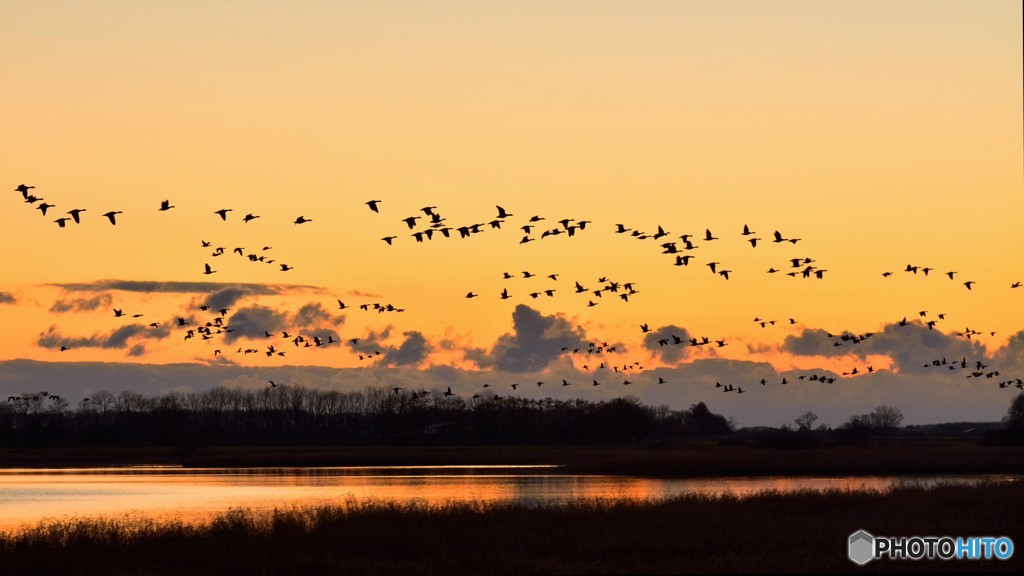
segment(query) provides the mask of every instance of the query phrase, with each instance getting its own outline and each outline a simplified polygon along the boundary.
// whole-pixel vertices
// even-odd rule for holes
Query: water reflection
[[[265,509],[359,502],[369,499],[434,504],[471,501],[528,503],[564,503],[581,499],[659,499],[685,494],[732,494],[742,497],[766,490],[785,492],[807,489],[885,490],[900,482],[929,486],[941,482],[1021,481],[1021,476],[861,477],[746,477],[679,479],[658,479],[617,476],[552,474],[552,466],[409,466],[381,467],[201,469],[158,467],[139,467],[92,469],[0,469],[0,530],[8,531],[46,519],[130,515],[190,522],[208,519],[235,506]]]

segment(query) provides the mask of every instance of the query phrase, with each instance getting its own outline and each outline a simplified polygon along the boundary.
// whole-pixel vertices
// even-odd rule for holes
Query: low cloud
[[[411,365],[416,365],[422,362],[434,348],[420,332],[413,331],[403,333],[406,339],[399,347],[390,349],[386,351],[382,362],[386,365],[400,366]]]
[[[16,297],[11,293],[4,292],[0,292],[0,304],[12,304],[16,303]]]
[[[230,317],[228,323],[233,330],[225,336],[225,342],[230,343],[242,338],[256,339],[265,337],[265,331],[273,334],[287,327],[287,314],[258,304],[235,311]]]
[[[934,360],[965,358],[969,360],[987,356],[985,346],[975,341],[945,333],[937,329],[931,329],[918,322],[909,322],[905,326],[898,323],[885,325],[882,331],[854,341],[854,334],[848,333],[831,336],[824,329],[806,329],[798,335],[787,336],[783,344],[783,350],[797,355],[833,357],[853,355],[863,359],[870,355],[886,355],[893,359],[898,370],[906,372],[923,373],[929,371],[925,365]]]
[[[133,340],[148,339],[163,339],[170,335],[170,331],[168,327],[153,328],[137,324],[129,324],[115,329],[108,334],[94,334],[90,336],[70,336],[61,333],[55,325],[51,325],[48,329],[40,334],[37,340],[37,345],[46,349],[59,349],[65,346],[69,348],[84,348],[123,349],[129,347]],[[136,342],[134,346],[142,345]]]
[[[89,298],[58,299],[54,302],[49,311],[57,313],[92,311],[102,308],[108,308],[112,306],[113,300],[112,296],[108,293],[101,293],[97,295]]]
[[[502,371],[517,373],[542,370],[563,354],[562,348],[583,348],[587,340],[583,329],[573,325],[561,315],[543,316],[540,312],[520,303],[513,312],[513,333],[501,336],[494,345],[489,353],[479,349],[467,351],[465,357],[483,367],[492,367]]]
[[[291,322],[293,326],[302,329],[316,329],[326,327],[334,327],[342,325],[345,321],[345,317],[341,315],[335,316],[321,304],[317,302],[310,302],[303,306],[296,312],[292,315]]]
[[[227,309],[233,306],[240,300],[245,297],[256,294],[251,286],[237,285],[233,285],[220,288],[209,293],[203,301],[203,305],[208,307],[213,310]]]
[[[297,292],[313,292],[320,293],[324,290],[318,286],[286,284],[267,284],[203,282],[155,281],[99,280],[94,282],[80,283],[64,283],[50,284],[68,291],[98,292],[115,290],[119,291],[153,293],[211,293],[227,288],[233,288],[246,290],[255,295],[272,295],[287,294]]]
[[[643,346],[660,358],[663,363],[674,364],[687,356],[690,344],[689,340],[691,337],[686,329],[675,325],[668,325],[651,331],[644,335]]]

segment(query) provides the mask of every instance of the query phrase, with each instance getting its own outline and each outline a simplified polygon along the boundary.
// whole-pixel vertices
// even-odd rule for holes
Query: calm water
[[[137,516],[161,519],[206,520],[233,507],[266,509],[327,504],[344,505],[348,502],[369,500],[416,501],[434,504],[457,501],[567,502],[576,499],[663,498],[690,493],[747,495],[770,489],[784,492],[806,489],[886,490],[900,481],[928,486],[945,481],[976,482],[987,480],[1021,481],[1019,476],[868,477],[794,477],[658,479],[617,476],[557,474],[557,468],[545,466],[475,466],[431,467],[380,467],[201,469],[150,467],[87,469],[0,469],[0,531],[9,531],[46,519],[110,516]]]

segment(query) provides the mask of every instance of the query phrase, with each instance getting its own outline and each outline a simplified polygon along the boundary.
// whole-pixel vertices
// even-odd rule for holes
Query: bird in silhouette
[[[773,234],[774,238],[773,242],[776,243],[780,243],[786,241],[787,241],[782,235],[779,231],[775,230]]]
[[[719,238],[713,236],[711,231],[709,230],[711,229],[706,229],[705,241],[709,241],[716,240]]]
[[[975,281],[967,281],[963,283],[969,291],[970,290],[972,289],[972,285],[976,283]]]
[[[378,204],[382,202],[381,200],[373,200],[365,202],[373,212],[378,212],[379,214]]]
[[[252,213],[248,213],[243,219],[243,223],[247,223],[255,219],[260,218],[260,216],[251,214]]]
[[[272,380],[268,380],[269,384],[270,382],[270,387],[273,388],[280,386]]]
[[[711,270],[713,274],[717,272],[716,268],[719,263],[720,265],[720,262],[710,262],[706,264]]]
[[[392,241],[398,237],[396,236],[387,236],[380,239],[384,241],[389,245],[392,245]]]
[[[642,333],[644,333],[651,332],[647,323],[643,323],[645,324],[641,324],[640,327],[642,331]]]
[[[466,296],[466,298],[474,298],[478,296],[478,295],[472,292],[468,292]]]
[[[61,228],[65,228],[66,226],[66,222],[71,219],[67,218],[61,218],[54,220],[59,226]]]
[[[205,270],[204,274],[208,275],[211,274],[216,273],[216,271],[212,270],[211,266],[209,264],[205,264]]]
[[[747,236],[754,234],[756,233],[752,231],[751,231],[748,226],[744,223],[742,235]]]
[[[887,278],[888,277],[892,276],[892,272],[884,272],[883,271],[882,276]]]
[[[214,212],[214,213],[218,215],[222,218],[222,220],[226,221],[227,212],[234,211],[231,209],[221,209]]]
[[[507,291],[507,289],[503,289],[503,290],[501,293],[501,299],[503,300],[511,298]]]
[[[120,211],[110,211],[102,215],[108,219],[112,225],[116,225],[116,215],[123,213]]]
[[[444,394],[445,397],[449,397],[453,395],[453,394],[449,386]]]
[[[74,209],[66,213],[71,215],[76,224],[80,223],[80,213],[86,211],[86,209]]]
[[[1014,288],[1020,288],[1022,284],[1020,281],[1016,281],[1018,282],[1015,282],[1009,287]]]
[[[176,207],[171,205],[169,200],[163,200],[159,209],[157,210],[162,211],[166,211]]]
[[[307,219],[303,216],[299,216],[294,222],[294,224],[303,224],[308,222],[312,222],[312,220],[311,219]]]
[[[50,208],[54,207],[56,205],[49,204],[45,202],[41,202],[36,208],[41,211],[44,216],[45,216],[47,209]]]
[[[722,270],[717,273],[722,276],[727,280],[729,279],[729,273],[733,272],[729,270]]]
[[[292,267],[286,264],[280,264],[281,270],[282,271],[289,271],[294,269],[294,267]]]
[[[495,205],[498,211],[498,213],[497,218],[502,219],[508,218],[509,217],[514,215],[509,213],[503,208],[503,207]]]
[[[412,216],[404,219],[403,220],[407,225],[410,228],[408,229],[412,229],[416,226],[415,221],[421,218],[420,216]]]
[[[14,190],[23,194],[23,196],[27,196],[30,189],[34,189],[36,187],[24,184],[19,184]]]

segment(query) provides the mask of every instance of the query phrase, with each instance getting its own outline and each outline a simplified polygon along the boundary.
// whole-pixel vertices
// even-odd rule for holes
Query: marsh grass
[[[178,574],[531,574],[737,572],[1023,571],[1022,553],[1007,561],[874,562],[859,568],[846,559],[846,537],[861,527],[877,535],[1008,535],[1019,545],[1024,541],[1020,511],[1024,509],[1024,485],[1013,482],[976,485],[942,485],[928,489],[906,485],[885,492],[811,491],[783,494],[769,491],[746,497],[691,495],[659,501],[627,500],[585,500],[568,504],[450,503],[442,505],[350,500],[340,505],[259,511],[234,509],[209,522],[195,525],[133,518],[50,521],[0,537],[0,572],[11,575]]]

